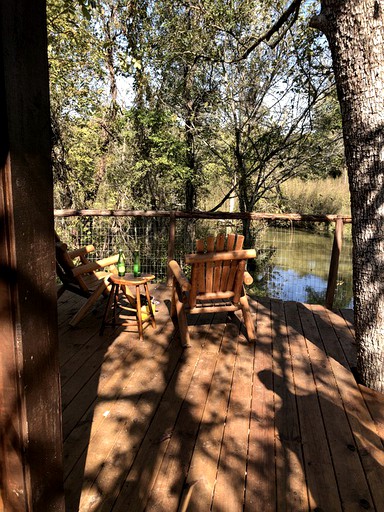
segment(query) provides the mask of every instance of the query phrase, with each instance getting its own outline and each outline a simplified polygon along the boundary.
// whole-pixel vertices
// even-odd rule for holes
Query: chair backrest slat
[[[246,265],[246,260],[239,260],[238,263],[236,272],[233,286],[234,296],[233,301],[235,304],[239,303],[243,286],[243,278]]]
[[[197,275],[197,293],[205,292],[205,265],[203,264],[198,264],[195,271]],[[197,240],[196,243],[196,247],[197,253],[205,253],[204,240]]]
[[[214,263],[213,282],[213,286],[212,291],[215,292],[220,291],[220,288],[222,273],[223,262],[218,261]],[[224,251],[226,239],[224,234],[220,233],[217,237],[216,242],[216,253]]]
[[[220,290],[224,292],[228,290],[227,285],[228,287],[228,278],[230,269],[234,262],[236,267],[237,267],[237,262],[225,261],[222,264],[221,275],[220,286]],[[236,240],[236,236],[233,232],[227,236],[227,240],[226,249],[228,251],[232,251],[234,248]]]
[[[227,238],[226,250],[228,251],[235,250],[234,247],[235,249],[236,234],[232,233],[228,235]]]
[[[243,249],[243,245],[244,239],[245,237],[242,235],[237,235],[236,243],[235,246],[235,250],[239,250]]]
[[[242,250],[244,239],[243,235],[229,234],[227,237],[221,233],[216,237],[210,236],[205,240],[200,239],[196,241],[196,256],[200,255],[204,255],[203,261],[189,261],[190,259],[195,260],[194,255],[190,255],[186,256],[187,263],[191,264],[191,287],[188,301],[190,309],[196,306],[197,295],[212,294],[224,292],[234,292],[238,301],[242,290],[243,278],[245,266],[245,260],[233,259],[229,256],[229,252]],[[224,259],[217,259],[222,251]],[[218,261],[211,261],[212,256]],[[245,253],[244,258],[250,257]]]
[[[213,277],[214,263],[212,262],[207,262],[205,265],[205,292],[212,292],[213,288]],[[215,237],[211,236],[207,238],[207,252],[213,252],[215,247]]]
[[[229,270],[226,276],[226,281],[223,285],[222,290],[233,290],[235,278],[237,272],[239,267],[238,266],[238,262],[234,260],[230,263]],[[242,235],[237,235],[234,245],[231,249],[236,250],[240,250],[243,248],[244,236]]]
[[[226,237],[224,233],[219,233],[216,238],[216,252],[221,252],[225,250]]]

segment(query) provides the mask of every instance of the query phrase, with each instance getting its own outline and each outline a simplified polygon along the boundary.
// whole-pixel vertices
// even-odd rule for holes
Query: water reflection
[[[306,232],[295,229],[275,229],[269,228],[259,243],[258,252],[258,267],[255,273],[255,282],[254,293],[284,300],[291,300],[309,303],[324,304],[331,253],[333,241],[333,236]],[[353,308],[351,249],[351,242],[344,239],[342,252],[340,260],[336,294],[334,303],[335,307]]]

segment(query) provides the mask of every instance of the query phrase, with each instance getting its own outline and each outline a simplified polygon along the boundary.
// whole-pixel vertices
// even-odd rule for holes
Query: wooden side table
[[[140,340],[143,340],[143,323],[150,321],[153,328],[156,324],[149,292],[148,283],[156,277],[152,274],[143,274],[139,277],[134,277],[133,274],[125,274],[125,276],[120,276],[113,274],[108,278],[112,286],[105,310],[100,330],[100,335],[102,335],[106,326],[112,326],[121,325],[126,326],[137,325]],[[124,293],[132,309],[135,313],[136,319],[117,322],[117,304],[120,291]],[[148,303],[148,317],[143,320],[141,308],[140,288],[141,286]],[[135,295],[132,295],[128,287],[135,287]],[[112,318],[108,319],[111,313]]]

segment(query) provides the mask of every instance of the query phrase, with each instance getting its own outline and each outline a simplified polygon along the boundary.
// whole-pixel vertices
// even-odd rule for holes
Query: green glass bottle
[[[117,265],[118,274],[121,278],[122,277],[125,275],[126,271],[125,261],[125,257],[122,250],[119,250],[119,255]]]
[[[134,251],[133,266],[133,273],[134,277],[139,277],[141,276],[140,259],[139,253],[138,251]]]

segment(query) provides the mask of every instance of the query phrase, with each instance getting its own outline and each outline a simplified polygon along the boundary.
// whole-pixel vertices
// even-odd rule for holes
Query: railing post
[[[327,289],[326,294],[325,305],[327,309],[332,309],[334,300],[337,283],[337,279],[339,262],[340,255],[342,247],[343,233],[343,218],[339,215],[336,221],[336,223],[333,244],[329,271]]]
[[[170,214],[169,238],[168,250],[167,261],[167,286],[172,286],[172,274],[169,267],[168,262],[175,258],[175,244],[176,222],[176,216],[174,211],[171,211]]]

